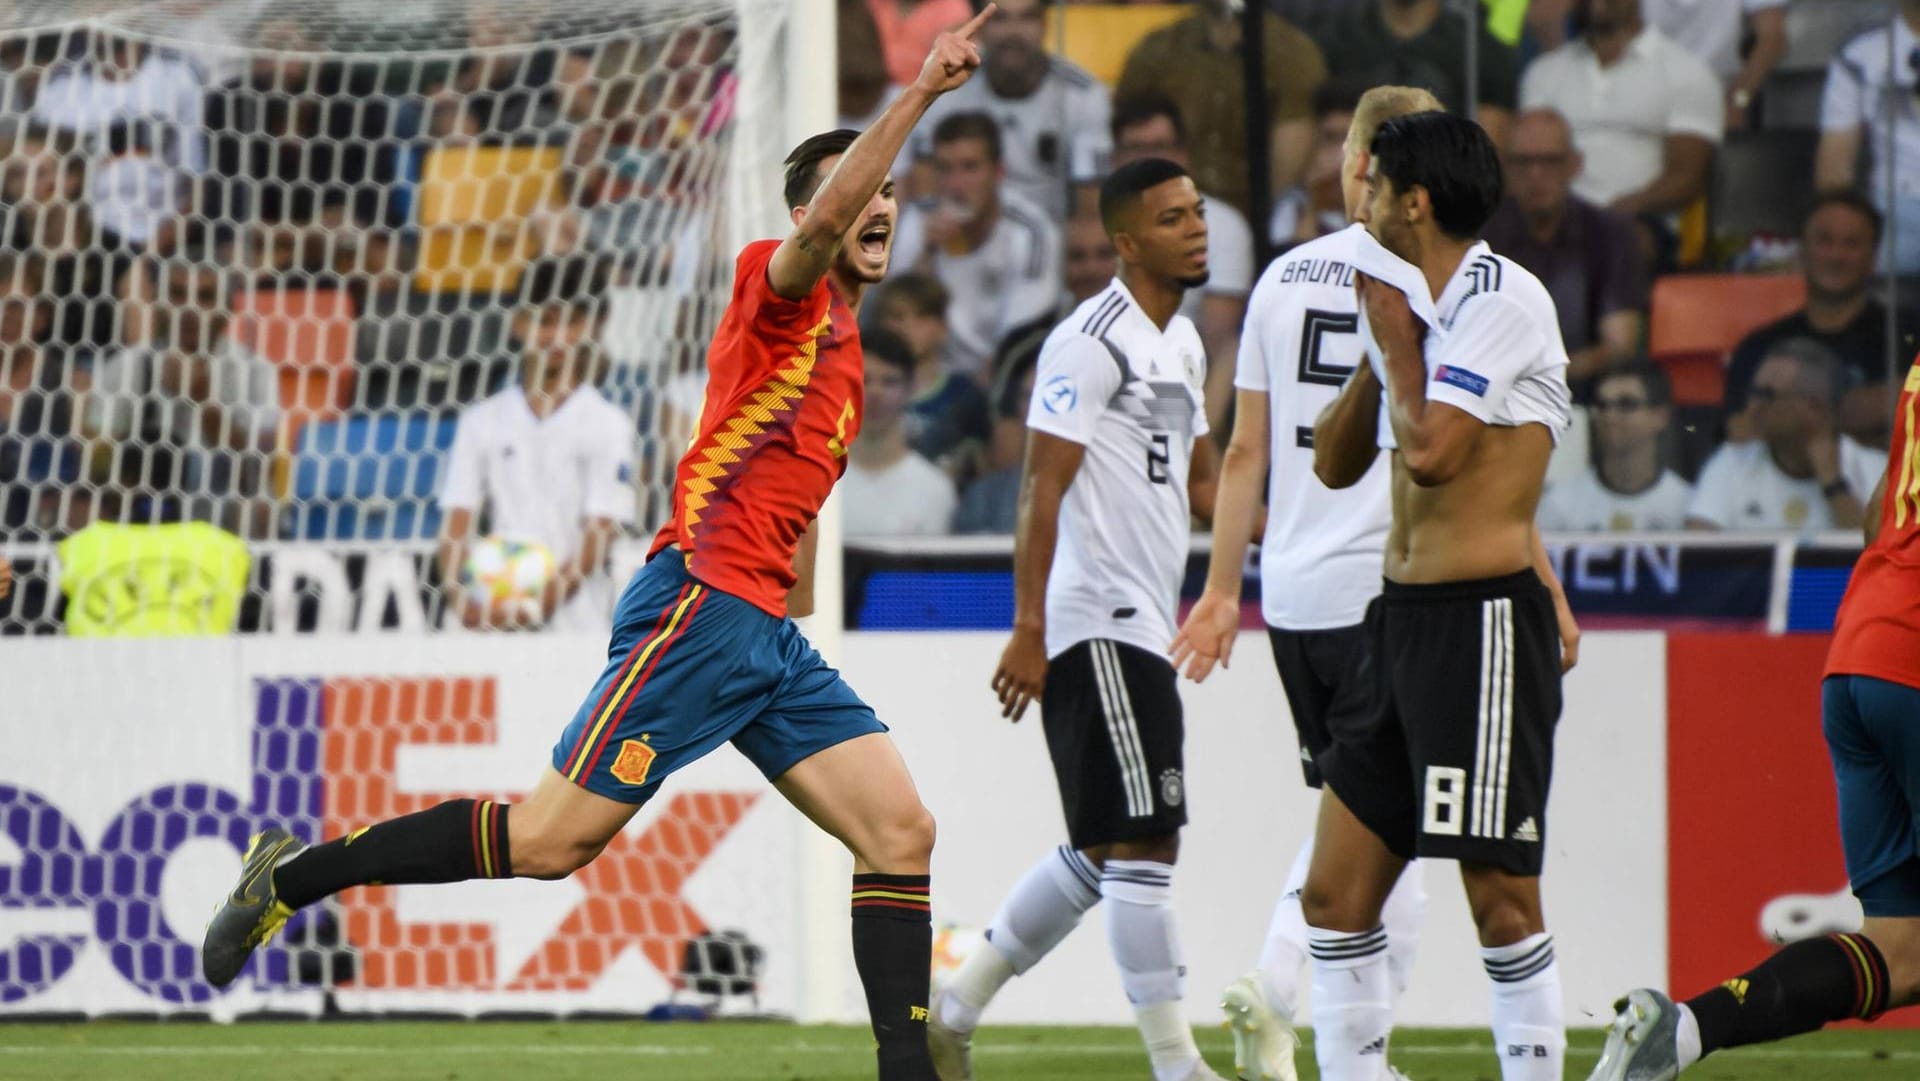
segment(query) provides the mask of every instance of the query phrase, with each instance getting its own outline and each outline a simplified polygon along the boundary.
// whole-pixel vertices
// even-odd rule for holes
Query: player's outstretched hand
[[[1208,677],[1216,662],[1224,669],[1229,668],[1230,655],[1239,629],[1239,601],[1208,590],[1200,597],[1179,630],[1170,649],[1170,658],[1176,670],[1184,669],[1186,676],[1197,683]]]
[[[13,573],[11,565],[4,557],[0,557],[0,599],[7,597],[10,593],[12,585]]]
[[[1003,707],[1003,716],[1017,723],[1021,720],[1028,705],[1040,698],[1044,687],[1048,666],[1044,634],[1032,628],[1017,628],[1003,653],[992,681],[992,688]]]
[[[974,39],[981,27],[997,10],[997,5],[990,3],[961,27],[939,34],[916,81],[916,86],[930,95],[941,95],[964,84],[981,64],[981,55]]]

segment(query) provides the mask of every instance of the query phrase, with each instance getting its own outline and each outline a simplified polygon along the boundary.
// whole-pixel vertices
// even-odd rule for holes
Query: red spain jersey
[[[1896,410],[1878,533],[1856,563],[1839,611],[1826,671],[1828,675],[1862,675],[1920,688],[1920,359],[1907,375]]]
[[[863,370],[859,336],[852,310],[824,279],[803,300],[787,300],[773,291],[766,274],[778,240],[750,243],[737,258],[732,296],[708,351],[708,383],[696,434],[676,468],[671,517],[655,539],[651,552],[678,545],[694,578],[777,616],[785,616],[798,541],[846,468],[846,451],[859,432],[863,399]]]

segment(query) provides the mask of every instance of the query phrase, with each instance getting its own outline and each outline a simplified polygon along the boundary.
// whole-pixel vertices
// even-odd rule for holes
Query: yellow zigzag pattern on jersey
[[[752,395],[744,406],[718,429],[693,466],[684,501],[686,527],[690,533],[699,523],[701,511],[709,505],[709,497],[732,466],[740,462],[742,453],[754,438],[764,433],[778,415],[794,408],[802,397],[816,363],[819,343],[830,326],[830,314],[813,328],[789,367],[777,370],[769,381]]]

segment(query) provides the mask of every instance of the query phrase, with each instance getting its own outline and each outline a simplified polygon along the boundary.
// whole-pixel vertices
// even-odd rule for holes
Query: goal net
[[[16,574],[0,616],[7,695],[0,764],[0,1013],[59,1013],[620,1010],[723,996],[735,1007],[802,1012],[804,885],[789,815],[747,763],[729,754],[680,774],[590,868],[561,883],[510,882],[359,890],[301,913],[225,995],[200,979],[197,952],[203,919],[255,829],[278,823],[311,842],[451,798],[520,799],[605,657],[605,635],[459,633],[437,550],[452,443],[462,415],[523,379],[529,282],[594,298],[597,338],[566,353],[621,420],[607,440],[629,444],[618,481],[633,497],[614,580],[665,516],[671,471],[701,404],[706,344],[729,295],[735,251],[784,227],[778,177],[802,107],[822,97],[788,70],[792,13],[832,20],[814,0],[28,0],[0,6],[0,547]],[[844,927],[844,876],[835,874],[833,924]],[[831,60],[806,74],[831,92]]]
[[[596,282],[603,330],[583,368],[600,393],[631,420],[633,535],[658,527],[674,462],[700,407],[705,346],[730,288],[732,256],[746,240],[781,228],[777,180],[791,125],[782,40],[789,0],[54,0],[8,5],[0,22],[0,538],[20,585],[0,609],[0,633],[173,633],[438,627],[447,617],[432,543],[446,521],[440,495],[461,410],[522,379],[514,300],[548,268],[569,290],[577,277]]]

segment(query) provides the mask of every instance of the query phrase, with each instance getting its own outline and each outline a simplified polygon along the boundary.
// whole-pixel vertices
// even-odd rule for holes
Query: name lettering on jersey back
[[[1340,260],[1322,259],[1302,259],[1284,265],[1279,279],[1281,284],[1328,284],[1351,288],[1353,282],[1353,270],[1348,264]]]

